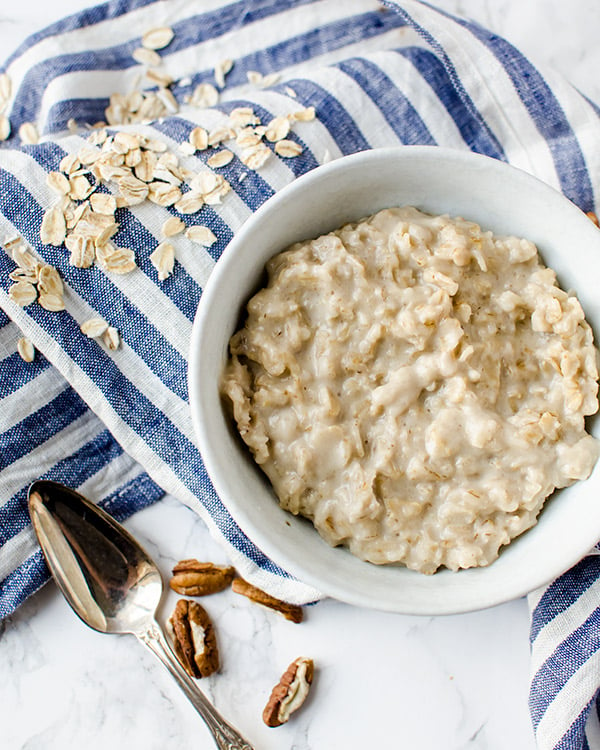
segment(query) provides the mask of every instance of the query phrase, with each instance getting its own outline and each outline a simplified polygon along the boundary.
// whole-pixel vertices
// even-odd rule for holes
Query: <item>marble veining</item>
[[[202,687],[220,710],[259,750],[360,750],[385,747],[424,750],[534,750],[527,708],[528,672],[528,611],[523,599],[485,611],[441,618],[409,617],[361,609],[329,600],[308,608],[305,622],[297,626],[229,591],[205,601],[217,629],[222,660],[222,672],[203,681]],[[61,750],[65,748],[149,750],[213,749],[213,743],[198,716],[160,663],[131,636],[105,636],[85,628],[50,584],[0,627],[0,744],[3,750]],[[600,5],[583,0],[529,0],[437,0],[448,11],[472,17],[516,44],[537,64],[551,64],[594,100],[600,101],[600,47],[596,42],[600,21]],[[198,519],[171,497],[139,514],[127,524],[154,557],[166,578],[175,560],[192,555],[226,563],[224,554]],[[305,707],[285,726],[270,730],[262,724],[261,713],[273,685],[291,660],[300,655],[312,656],[316,665],[315,684]],[[0,43],[6,56],[26,35],[63,16],[88,5],[87,0],[23,0],[0,8]],[[173,608],[176,596],[167,592],[158,617],[164,623]]]

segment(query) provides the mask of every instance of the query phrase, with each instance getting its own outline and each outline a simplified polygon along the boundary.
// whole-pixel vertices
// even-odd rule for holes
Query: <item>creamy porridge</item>
[[[597,412],[597,359],[591,331],[577,298],[557,287],[555,273],[541,264],[535,245],[524,239],[494,236],[467,220],[428,215],[408,207],[387,210],[314,240],[296,244],[267,263],[268,285],[249,300],[246,325],[233,336],[222,387],[242,437],[272,484],[283,508],[310,518],[321,535],[332,545],[345,545],[358,557],[378,564],[400,563],[424,573],[489,564],[509,541],[533,525],[547,495],[589,475],[599,454],[598,442],[585,431],[584,417]]]

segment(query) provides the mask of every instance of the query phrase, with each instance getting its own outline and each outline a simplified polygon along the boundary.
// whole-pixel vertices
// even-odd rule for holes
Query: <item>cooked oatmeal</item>
[[[378,564],[399,563],[424,573],[486,565],[496,558],[500,548],[534,524],[546,498],[556,489],[588,477],[600,452],[598,442],[585,431],[584,417],[597,412],[597,359],[591,330],[576,297],[558,288],[555,273],[543,265],[533,244],[525,239],[495,236],[469,221],[429,215],[407,207],[390,209],[316,239],[296,244],[268,261],[268,284],[249,301],[246,324],[232,338],[222,387],[242,437],[273,486],[283,508],[310,518],[321,535],[332,545],[345,545],[358,557]]]

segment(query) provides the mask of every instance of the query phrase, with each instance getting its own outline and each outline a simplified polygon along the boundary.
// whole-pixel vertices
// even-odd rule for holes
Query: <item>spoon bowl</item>
[[[78,616],[91,627],[102,633],[136,633],[144,631],[149,620],[153,618],[163,593],[163,582],[159,571],[148,555],[130,534],[108,514],[77,492],[51,481],[37,481],[31,487],[29,493],[30,514],[37,535],[45,538],[44,548],[48,565],[59,588]]]
[[[134,634],[161,661],[178,683],[208,726],[218,747],[222,750],[252,750],[251,746],[216,710],[185,671],[172,650],[155,618],[155,613],[163,594],[163,580],[157,566],[132,535],[108,514],[76,491],[54,481],[38,480],[30,486],[28,495],[29,509],[33,527],[54,580],[70,605],[83,622],[99,632],[111,634]]]

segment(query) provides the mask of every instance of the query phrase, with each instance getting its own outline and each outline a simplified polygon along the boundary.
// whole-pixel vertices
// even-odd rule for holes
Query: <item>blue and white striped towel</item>
[[[401,144],[434,144],[482,153],[512,163],[556,187],[587,212],[597,208],[600,182],[600,110],[555,74],[538,72],[513,46],[479,27],[415,0],[382,5],[372,0],[205,0],[202,4],[179,0],[115,0],[61,22],[29,39],[5,64],[14,88],[7,110],[14,134],[24,122],[34,122],[42,136],[40,145],[23,145],[13,135],[0,151],[0,242],[20,233],[40,258],[59,269],[65,283],[66,311],[53,314],[34,304],[21,309],[10,300],[8,274],[16,267],[9,251],[0,253],[0,544],[0,616],[5,616],[44,581],[45,572],[33,540],[25,503],[27,483],[39,476],[56,477],[102,500],[122,518],[169,491],[198,512],[223,542],[241,573],[275,594],[298,602],[312,599],[319,593],[288,577],[251,544],[229,516],[209,484],[193,440],[186,390],[186,357],[193,316],[205,282],[222,250],[243,221],[271,194],[325,160],[364,149]],[[246,169],[237,157],[221,171],[235,188],[220,207],[204,207],[193,221],[209,226],[219,240],[206,251],[178,237],[175,274],[160,282],[148,256],[159,240],[161,224],[175,210],[144,205],[120,210],[117,244],[135,248],[138,270],[123,276],[69,266],[66,250],[42,244],[38,235],[43,214],[54,200],[44,178],[66,154],[80,149],[86,135],[67,132],[70,118],[82,125],[103,120],[110,94],[135,90],[141,68],[132,57],[144,30],[170,25],[176,36],[161,53],[164,68],[176,81],[171,87],[181,110],[152,124],[133,127],[176,147],[196,125],[215,127],[236,106],[251,106],[263,121],[314,105],[318,119],[295,124],[292,137],[304,147],[301,156],[286,160],[273,156],[258,172]],[[590,555],[568,574],[531,597],[533,673],[531,687],[531,714],[540,749],[600,747],[596,699],[600,676],[598,584],[600,557]],[[184,98],[200,82],[214,82],[213,66],[230,57],[235,63],[216,107],[204,110],[183,106]],[[79,334],[80,322],[99,314],[120,331],[123,345],[111,352]],[[263,90],[247,84],[247,71],[281,74],[277,84]],[[29,336],[38,352],[33,363],[24,363],[15,352],[19,336]],[[204,154],[186,158],[196,171],[203,166]]]

